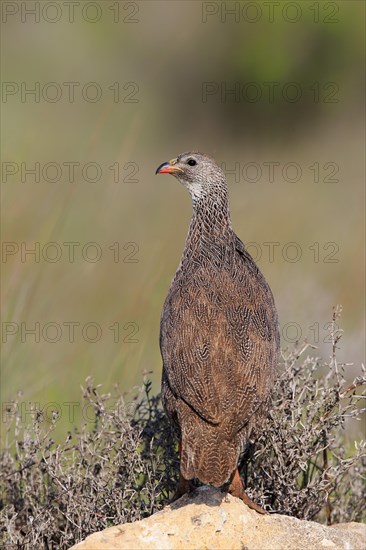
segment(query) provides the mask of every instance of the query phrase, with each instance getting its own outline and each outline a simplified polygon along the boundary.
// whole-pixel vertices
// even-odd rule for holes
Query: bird
[[[216,487],[227,487],[227,491],[261,514],[267,512],[247,495],[238,470],[238,460],[255,427],[260,426],[270,402],[270,393],[274,383],[279,351],[279,333],[278,316],[271,289],[242,242],[233,230],[229,211],[227,183],[222,169],[208,155],[195,151],[183,153],[168,162],[162,163],[156,170],[155,174],[171,174],[188,189],[192,199],[193,213],[180,263],[171,283],[162,311],[160,326],[160,348],[163,362],[161,392],[163,407],[178,436],[179,441],[180,473],[174,500],[194,489],[194,480]]]

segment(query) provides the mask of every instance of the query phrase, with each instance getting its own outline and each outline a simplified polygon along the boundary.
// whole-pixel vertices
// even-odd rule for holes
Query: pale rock
[[[278,514],[261,515],[250,509],[241,501],[214,488],[202,487],[190,495],[186,495],[174,503],[148,518],[134,523],[119,525],[88,536],[84,541],[72,547],[73,550],[323,550],[366,550],[366,525],[353,522],[331,526],[327,526]]]

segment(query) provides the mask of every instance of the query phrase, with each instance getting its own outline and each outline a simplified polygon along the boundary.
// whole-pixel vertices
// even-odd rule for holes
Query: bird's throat
[[[182,263],[193,262],[198,265],[204,258],[218,262],[223,261],[232,240],[233,234],[229,212],[227,198],[223,197],[208,200],[207,196],[204,201],[197,202],[193,204],[193,213],[187,237],[184,251],[182,259]]]

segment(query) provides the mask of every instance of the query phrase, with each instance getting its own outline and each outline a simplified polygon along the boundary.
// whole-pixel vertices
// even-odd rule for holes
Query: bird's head
[[[225,177],[220,167],[210,158],[203,153],[195,152],[186,152],[181,154],[176,158],[162,164],[156,169],[156,174],[172,174],[188,189],[193,199],[198,199],[204,197],[216,188],[225,186]]]

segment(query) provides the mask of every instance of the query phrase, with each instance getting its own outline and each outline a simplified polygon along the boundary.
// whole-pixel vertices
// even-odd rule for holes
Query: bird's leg
[[[178,480],[178,482],[175,493],[171,499],[170,502],[171,503],[177,500],[182,496],[185,494],[190,493],[194,488],[194,487],[191,481],[184,478],[180,472],[179,482]]]
[[[171,503],[177,500],[182,496],[185,494],[189,493],[194,490],[194,486],[191,480],[188,480],[184,478],[181,472],[180,471],[179,480],[176,489],[175,493],[171,499],[170,502]],[[181,459],[182,449],[182,445],[180,440],[179,445],[179,455]]]
[[[239,474],[238,468],[236,468],[229,486],[228,491],[231,495],[241,499],[248,507],[256,511],[261,514],[266,514],[267,512],[265,510],[250,499],[244,490],[244,486]]]

